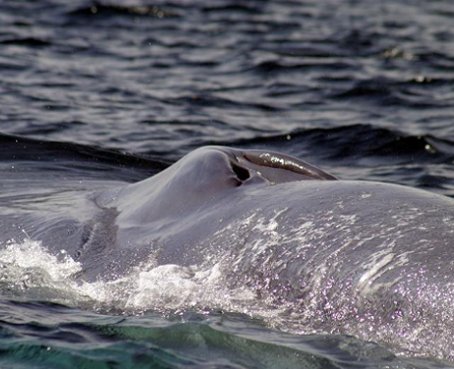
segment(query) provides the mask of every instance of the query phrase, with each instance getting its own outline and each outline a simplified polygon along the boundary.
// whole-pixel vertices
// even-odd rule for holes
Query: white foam
[[[0,251],[0,290],[2,294],[22,299],[42,299],[74,306],[90,306],[94,309],[111,310],[128,313],[134,313],[148,310],[171,311],[187,309],[212,308],[229,309],[242,312],[241,301],[251,301],[256,296],[245,288],[233,289],[229,290],[225,285],[218,263],[205,268],[187,267],[169,264],[157,266],[151,261],[134,268],[130,273],[115,280],[90,282],[81,281],[77,276],[82,270],[82,266],[63,251],[58,255],[53,255],[38,241],[27,239],[21,242],[10,241]]]
[[[10,241],[0,249],[0,293],[5,297],[10,298],[28,300],[39,300],[59,302],[70,305],[77,303],[82,303],[86,298],[74,292],[75,283],[74,278],[81,269],[81,265],[72,259],[63,251],[58,255],[53,255],[47,252],[40,242],[28,239],[21,242]]]
[[[1,280],[4,282],[8,280],[13,283],[14,279],[23,284],[30,278],[32,273],[42,274],[49,282],[59,282],[70,278],[81,270],[80,264],[76,262],[63,251],[57,256],[50,254],[42,247],[41,242],[27,239],[20,243],[13,241],[9,241],[4,248],[0,250],[0,264],[2,268]]]

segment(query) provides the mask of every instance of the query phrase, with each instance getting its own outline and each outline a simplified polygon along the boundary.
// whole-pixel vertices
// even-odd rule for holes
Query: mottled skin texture
[[[285,306],[290,314],[284,325],[297,329],[311,328],[336,333],[345,333],[444,358],[453,358],[454,314],[454,200],[424,191],[401,186],[374,182],[337,180],[328,174],[297,159],[262,151],[244,151],[218,147],[207,147],[196,150],[156,176],[134,184],[118,186],[111,184],[87,195],[86,190],[57,193],[24,201],[9,212],[3,206],[0,214],[8,229],[1,238],[5,241],[23,228],[32,239],[39,239],[53,251],[63,248],[83,264],[84,270],[80,277],[87,280],[115,278],[151,258],[158,264],[195,265],[199,267],[218,264],[229,287],[247,286],[270,307]]]

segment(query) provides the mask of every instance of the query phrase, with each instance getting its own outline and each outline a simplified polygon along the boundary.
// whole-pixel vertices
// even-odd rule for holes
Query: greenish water
[[[345,336],[323,335],[290,335],[267,328],[262,322],[240,314],[225,314],[221,312],[186,312],[167,314],[149,312],[138,316],[127,316],[88,312],[53,304],[10,301],[0,303],[0,368],[136,368],[374,368],[433,368],[442,367],[441,363],[424,360],[399,358],[376,344],[364,342]]]

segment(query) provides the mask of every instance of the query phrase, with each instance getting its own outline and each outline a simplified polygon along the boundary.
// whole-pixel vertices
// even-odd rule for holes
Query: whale
[[[264,150],[247,150],[216,146],[196,149],[156,175],[134,183],[115,181],[89,181],[79,188],[48,178],[40,178],[40,183],[48,181],[48,189],[35,192],[25,186],[14,195],[0,198],[1,246],[24,235],[39,241],[56,255],[62,250],[83,266],[77,278],[86,281],[113,280],[151,259],[156,265],[205,266],[215,265],[222,271],[223,281],[231,289],[246,287],[271,309],[281,309],[286,325],[307,331],[347,334],[416,352],[452,360],[454,355],[454,199],[427,191],[391,183],[341,179],[302,160],[285,154]]]

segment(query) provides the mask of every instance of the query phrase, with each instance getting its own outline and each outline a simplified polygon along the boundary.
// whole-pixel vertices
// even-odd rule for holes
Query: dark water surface
[[[135,181],[151,176],[194,148],[209,144],[277,150],[303,158],[345,179],[367,179],[398,183],[454,196],[454,4],[451,0],[353,1],[238,1],[80,1],[0,1],[0,200],[14,189],[15,181],[31,172],[55,176],[55,186],[66,186],[68,179],[87,180]],[[418,352],[404,353],[346,336],[285,334],[272,329],[263,318],[243,312],[201,308],[179,310],[166,299],[141,315],[117,311],[115,292],[100,308],[86,308],[85,290],[61,299],[61,285],[40,285],[34,279],[38,261],[53,271],[50,280],[62,282],[71,264],[52,270],[52,262],[30,240],[17,246],[30,247],[2,257],[0,319],[0,367],[10,368],[341,368],[363,367],[398,368],[454,366],[437,360],[443,355],[421,359]],[[13,257],[25,258],[34,256],[36,263],[11,270]],[[58,299],[46,298],[58,290]]]

